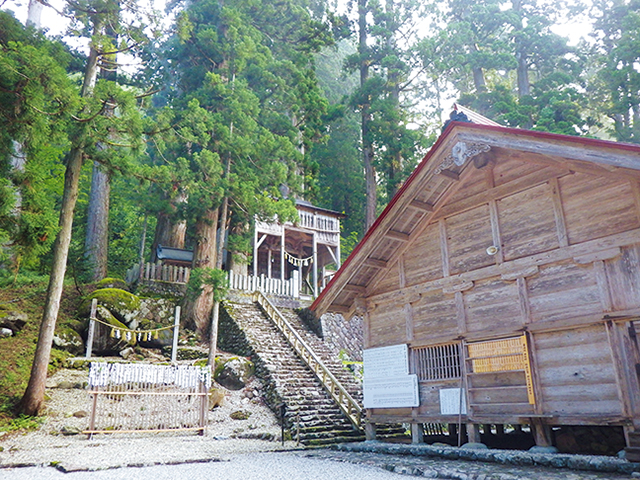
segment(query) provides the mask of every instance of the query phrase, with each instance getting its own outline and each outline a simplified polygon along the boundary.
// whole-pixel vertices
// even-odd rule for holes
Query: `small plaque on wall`
[[[419,406],[419,401],[418,382],[417,375],[404,375],[395,378],[380,380],[367,380],[365,377],[364,386],[364,408],[390,408],[415,407]]]
[[[448,389],[439,389],[441,415],[456,415],[460,414],[467,415],[466,400],[463,389],[457,388],[452,388]]]

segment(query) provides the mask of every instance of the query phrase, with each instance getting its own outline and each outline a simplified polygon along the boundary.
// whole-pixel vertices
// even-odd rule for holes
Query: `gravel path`
[[[49,413],[39,430],[23,434],[6,434],[0,437],[0,480],[42,479],[46,480],[123,479],[157,480],[181,478],[198,479],[223,478],[230,480],[270,479],[277,480],[354,479],[363,480],[396,479],[411,476],[432,479],[471,480],[620,480],[640,477],[636,474],[605,473],[548,468],[537,465],[505,464],[421,456],[402,446],[372,443],[344,445],[341,450],[313,449],[301,450],[292,442],[280,443],[280,428],[274,414],[260,400],[261,385],[256,381],[243,390],[235,392],[226,391],[224,403],[209,413],[209,427],[204,435],[178,433],[97,435],[89,441],[85,435],[73,434],[87,427],[88,421],[85,415],[89,408],[89,397],[83,387],[87,374],[81,371],[64,370],[49,379],[47,392]],[[247,420],[232,420],[229,414],[240,409],[251,414]],[[514,458],[523,452],[513,452]],[[499,455],[510,455],[502,450]]]
[[[340,462],[322,459],[309,459],[293,453],[259,453],[251,455],[238,455],[229,460],[183,465],[170,465],[91,472],[77,472],[65,474],[53,468],[31,468],[0,470],[0,477],[4,480],[31,480],[36,478],[40,480],[129,480],[133,478],[137,480],[171,480],[187,478],[191,480],[207,479],[246,480],[250,479],[271,480],[330,480],[334,479],[383,480],[402,479],[406,476],[385,471],[372,466]]]

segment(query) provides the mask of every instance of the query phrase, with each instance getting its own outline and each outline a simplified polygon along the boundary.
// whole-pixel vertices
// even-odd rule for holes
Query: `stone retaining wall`
[[[346,320],[341,314],[324,314],[321,318],[323,337],[325,341],[337,353],[344,350],[353,361],[362,361],[363,339],[363,322],[361,317],[354,316],[350,320]]]

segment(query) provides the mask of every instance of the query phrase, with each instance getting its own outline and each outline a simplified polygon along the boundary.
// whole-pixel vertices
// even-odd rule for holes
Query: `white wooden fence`
[[[300,297],[299,287],[298,272],[294,271],[291,279],[287,280],[268,278],[263,275],[259,276],[247,276],[236,274],[231,271],[228,274],[229,289],[251,292],[259,291],[265,294],[269,294],[285,296],[296,298]]]
[[[250,292],[260,291],[265,294],[279,295],[296,298],[300,298],[299,279],[299,272],[293,270],[291,279],[287,280],[268,278],[264,275],[258,276],[246,275],[241,275],[230,271],[228,274],[228,283],[229,289]],[[149,263],[137,265],[128,271],[126,277],[127,282],[132,283],[136,280],[146,282],[163,282],[185,284],[188,282],[190,274],[190,268],[167,265],[160,263]]]

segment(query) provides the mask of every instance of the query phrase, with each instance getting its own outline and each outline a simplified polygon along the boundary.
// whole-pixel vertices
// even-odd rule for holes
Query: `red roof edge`
[[[569,141],[573,143],[594,147],[614,147],[621,150],[640,152],[640,145],[630,144],[590,138],[530,130],[490,125],[451,121],[412,173],[407,179],[357,245],[327,285],[309,308],[315,311],[319,303],[344,271],[371,236],[408,187],[425,167],[431,157],[450,134],[452,130],[458,126],[466,128],[490,131],[496,131],[518,135],[522,135],[540,139]]]

